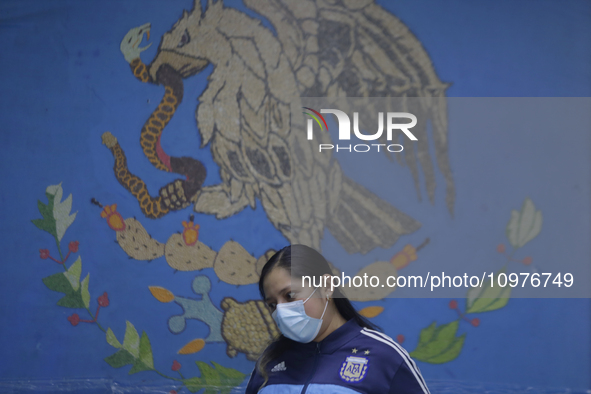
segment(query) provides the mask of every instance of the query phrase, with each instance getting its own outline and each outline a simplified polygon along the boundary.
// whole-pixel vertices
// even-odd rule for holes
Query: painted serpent
[[[161,143],[162,132],[171,119],[183,98],[183,88],[182,75],[168,64],[161,65],[155,72],[155,76],[151,76],[150,69],[139,59],[139,53],[147,48],[138,47],[144,32],[149,35],[149,24],[130,30],[121,43],[121,49],[132,70],[134,76],[141,81],[165,86],[165,93],[158,106],[153,112],[142,128],[140,135],[140,143],[144,153],[153,165],[160,170],[184,175],[186,179],[178,179],[160,188],[158,197],[151,197],[144,181],[129,171],[125,155],[116,138],[109,132],[105,132],[102,137],[102,141],[111,151],[115,159],[114,171],[117,179],[138,201],[142,211],[146,217],[155,219],[163,216],[171,211],[183,209],[191,204],[191,199],[200,189],[206,176],[205,166],[198,160],[188,157],[172,157],[165,153]]]

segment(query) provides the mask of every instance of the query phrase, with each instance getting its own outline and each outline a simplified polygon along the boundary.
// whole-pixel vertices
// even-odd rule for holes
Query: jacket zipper
[[[308,379],[301,392],[301,394],[302,394],[306,393],[307,389],[307,388],[315,373],[319,356],[320,354],[320,342],[318,342],[316,351],[312,370]]]

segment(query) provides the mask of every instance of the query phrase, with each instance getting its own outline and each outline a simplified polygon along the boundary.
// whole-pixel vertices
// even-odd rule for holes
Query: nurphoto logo
[[[312,118],[307,119],[307,140],[313,140],[313,136],[314,120],[322,131],[328,130],[327,122],[322,114],[329,113],[336,116],[338,123],[338,135],[339,141],[351,140],[351,124],[349,116],[343,111],[336,109],[320,109],[320,112],[308,107],[302,107],[311,112],[302,112]],[[417,141],[417,138],[409,130],[417,124],[417,120],[416,116],[410,113],[402,112],[386,112],[386,137],[387,141],[392,141],[394,130],[401,130],[411,141]],[[342,150],[350,152],[369,152],[374,147],[379,152],[381,147],[385,147],[389,152],[399,152],[403,151],[403,146],[399,144],[368,144],[342,145],[336,144],[336,152]],[[359,116],[358,112],[353,112],[353,132],[358,139],[365,141],[371,141],[378,140],[382,135],[384,131],[384,112],[378,112],[378,130],[373,134],[363,134],[359,129]],[[319,152],[335,149],[335,145],[331,144],[319,144]],[[398,123],[398,119],[407,119],[411,122],[403,123]]]

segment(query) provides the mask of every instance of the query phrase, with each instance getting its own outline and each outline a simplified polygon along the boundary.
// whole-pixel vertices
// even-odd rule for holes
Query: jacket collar
[[[326,353],[331,354],[344,346],[360,333],[362,327],[357,323],[355,319],[351,319],[327,336],[326,338],[319,343],[319,348],[321,353]]]
[[[331,354],[344,346],[360,333],[362,327],[353,319],[351,319],[345,323],[330,334],[320,342],[300,343],[294,341],[292,346],[300,351],[307,351],[314,352],[318,351],[324,354]]]

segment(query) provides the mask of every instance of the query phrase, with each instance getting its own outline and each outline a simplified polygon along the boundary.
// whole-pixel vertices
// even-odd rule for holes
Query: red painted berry
[[[500,253],[504,253],[505,251],[505,245],[503,244],[499,244],[497,247],[497,252]]]
[[[68,246],[70,251],[70,252],[75,253],[78,251],[79,245],[79,241],[71,241]]]
[[[478,327],[480,323],[480,320],[477,318],[475,318],[471,320],[471,323],[474,327]]]
[[[526,257],[522,260],[523,264],[527,265],[531,264],[533,259],[531,258],[533,257],[528,256]]]
[[[171,394],[177,394],[177,391],[176,390],[172,390],[168,393]]]
[[[73,314],[67,318],[73,326],[77,326],[79,324],[80,320],[79,315],[75,313]]]
[[[109,306],[109,300],[107,292],[104,292],[103,295],[99,296],[98,299],[98,303],[101,307],[105,307]]]
[[[171,368],[174,371],[179,371],[181,368],[181,364],[176,360],[174,360]]]
[[[41,249],[39,250],[40,254],[40,258],[42,259],[46,259],[48,258],[50,254],[48,250],[46,249]]]
[[[400,334],[398,336],[397,334],[396,341],[400,344],[402,344],[403,343],[405,339],[404,335]]]
[[[455,300],[451,300],[449,303],[449,308],[452,309],[457,309],[458,305],[457,301]]]

